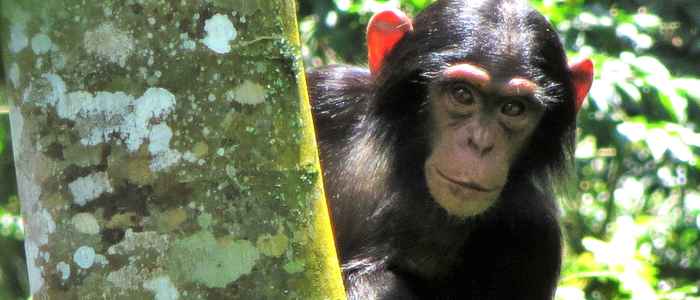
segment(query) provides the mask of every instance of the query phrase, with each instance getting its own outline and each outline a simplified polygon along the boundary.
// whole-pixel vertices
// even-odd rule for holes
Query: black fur
[[[543,17],[521,1],[501,0],[438,0],[414,19],[415,31],[405,36],[389,54],[379,74],[372,76],[366,69],[346,66],[331,66],[310,71],[308,77],[320,147],[321,158],[349,299],[552,299],[557,283],[561,261],[561,239],[552,181],[566,173],[573,146],[575,113],[572,84],[564,53],[557,34]],[[532,79],[547,90],[541,100],[547,103],[546,112],[530,143],[511,170],[507,184],[496,205],[480,216],[462,220],[451,217],[432,200],[425,183],[423,165],[429,153],[431,128],[427,110],[427,86],[445,66],[464,61],[476,62],[488,69],[494,78],[515,74]]]

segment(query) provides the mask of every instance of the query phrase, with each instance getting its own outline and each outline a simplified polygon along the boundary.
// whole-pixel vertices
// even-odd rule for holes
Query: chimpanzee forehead
[[[454,65],[467,62],[486,71],[492,82],[511,85],[515,91],[531,85],[522,80],[510,81],[516,78],[525,79],[537,84],[537,93],[533,99],[544,104],[562,102],[562,95],[567,95],[568,73],[566,58],[559,37],[546,19],[524,1],[514,0],[438,0],[422,12],[418,14],[414,20],[414,31],[399,42],[394,50],[388,55],[384,75],[379,77],[379,86],[387,85],[387,91],[391,90],[404,80],[395,74],[402,74],[406,77],[419,76],[427,83],[439,83],[445,70]]]
[[[465,81],[483,90],[491,91],[506,96],[534,96],[538,91],[538,85],[533,81],[524,77],[518,76],[508,77],[504,78],[494,77],[486,70],[476,65],[464,62],[453,65],[447,68],[442,73],[440,81]]]
[[[480,67],[467,63],[460,63],[447,68],[443,71],[441,80],[447,81],[460,80],[466,81],[480,88],[484,88],[488,86],[491,82],[491,76],[487,71]]]
[[[538,70],[539,61],[543,61],[541,31],[546,30],[541,23],[545,20],[523,1],[505,0],[447,0],[441,1],[444,6],[425,13],[426,15],[417,17],[415,26],[419,36],[415,43],[429,46],[418,50],[428,54],[431,61],[441,61],[440,68],[462,62],[469,62],[487,70],[492,78],[501,80],[516,76],[536,78],[542,70]]]

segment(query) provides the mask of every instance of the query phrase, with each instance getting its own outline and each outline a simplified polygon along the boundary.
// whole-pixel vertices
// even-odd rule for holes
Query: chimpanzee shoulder
[[[363,114],[367,104],[370,92],[368,88],[371,84],[371,78],[369,72],[365,69],[353,66],[339,65],[332,65],[313,69],[307,73],[308,90],[317,129],[320,139],[324,141],[332,136],[339,138],[350,134],[351,127],[359,121],[357,117]]]

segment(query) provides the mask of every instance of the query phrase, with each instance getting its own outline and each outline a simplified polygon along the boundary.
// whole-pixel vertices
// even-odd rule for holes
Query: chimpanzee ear
[[[586,58],[581,60],[570,63],[569,66],[572,77],[574,87],[576,108],[576,112],[578,112],[582,106],[585,99],[592,85],[594,74],[594,67],[593,63],[590,59]]]
[[[413,31],[413,26],[411,21],[406,14],[399,10],[391,9],[377,13],[373,16],[368,24],[367,33],[369,67],[372,74],[377,74],[381,68],[385,57],[405,34]]]

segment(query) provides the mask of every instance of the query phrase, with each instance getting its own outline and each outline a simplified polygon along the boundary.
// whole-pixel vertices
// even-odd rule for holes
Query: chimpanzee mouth
[[[435,167],[434,166],[435,172],[449,182],[464,188],[473,190],[484,193],[489,193],[498,191],[498,189],[496,188],[490,189],[478,184],[479,183],[469,182],[464,182],[455,180],[444,174],[439,168]]]

